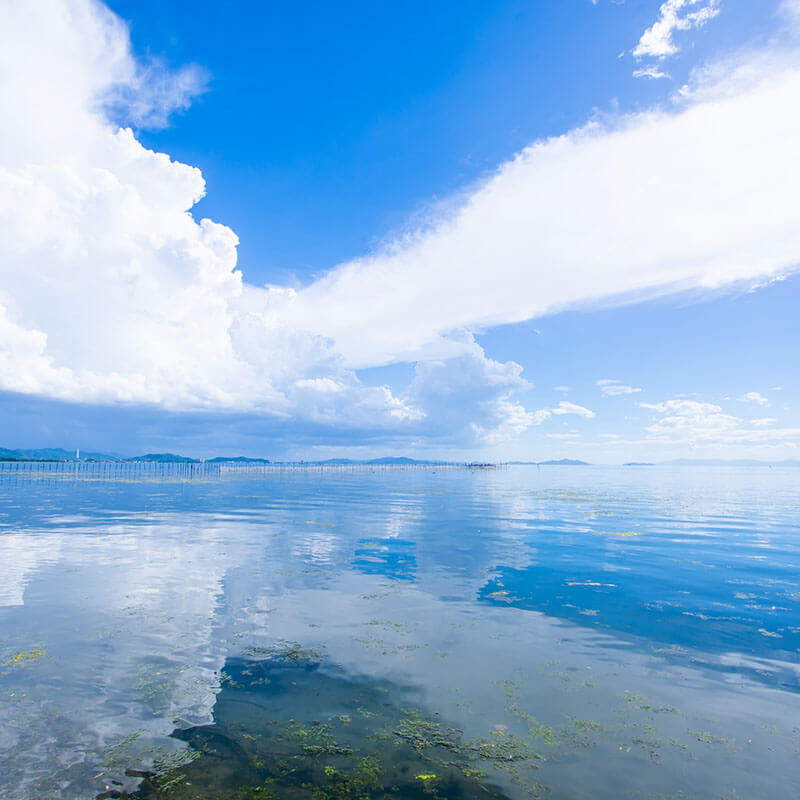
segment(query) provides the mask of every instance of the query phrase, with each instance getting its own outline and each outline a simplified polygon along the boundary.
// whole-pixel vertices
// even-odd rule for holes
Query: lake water
[[[208,474],[110,467],[0,471],[0,795],[4,798],[308,798],[314,800],[385,798],[726,798],[797,799],[800,787],[800,469],[513,467],[499,470],[359,469]]]

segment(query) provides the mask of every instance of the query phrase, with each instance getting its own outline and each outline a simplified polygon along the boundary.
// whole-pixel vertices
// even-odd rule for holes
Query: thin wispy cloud
[[[633,77],[639,78],[660,79],[671,78],[670,74],[653,64],[644,67],[635,69],[633,72]]]
[[[779,7],[779,11],[788,23],[797,30],[800,30],[800,0],[783,0]]]
[[[763,406],[769,406],[770,402],[768,398],[765,397],[756,391],[748,392],[738,399],[740,402],[749,403],[754,403]]]
[[[590,419],[596,416],[595,412],[585,407],[566,401],[560,401],[556,407],[540,409],[534,412],[532,420],[533,424],[539,425],[554,416],[573,415]]]
[[[642,391],[641,387],[633,387],[622,383],[621,381],[613,379],[601,379],[596,382],[601,392],[605,396],[617,396],[634,394]]]
[[[198,65],[185,65],[175,70],[170,69],[155,58],[144,65],[130,58],[126,62],[130,69],[119,80],[110,86],[101,101],[110,117],[118,120],[123,124],[132,124],[139,128],[157,129],[166,127],[172,114],[189,108],[193,100],[208,89],[209,73]]]
[[[569,402],[561,401],[556,408],[552,409],[552,413],[556,415],[573,414],[587,418],[593,418],[597,415],[594,411],[579,405]]]

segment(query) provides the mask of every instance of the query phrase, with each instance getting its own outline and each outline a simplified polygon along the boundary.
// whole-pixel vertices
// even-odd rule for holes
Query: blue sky
[[[67,446],[127,453],[156,449],[281,457],[405,454],[518,459],[577,457],[600,463],[682,457],[798,458],[798,324],[800,225],[797,209],[800,60],[798,3],[721,0],[405,3],[218,4],[50,0],[48,10],[1,8],[5,82],[0,108],[14,122],[0,139],[0,210],[6,209],[0,256],[0,446]]]

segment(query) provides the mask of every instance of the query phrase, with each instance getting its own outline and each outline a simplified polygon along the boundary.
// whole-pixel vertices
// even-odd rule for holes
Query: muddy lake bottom
[[[80,467],[0,472],[0,797],[10,800],[62,798],[363,800],[445,798],[596,800],[691,798],[797,800],[800,782],[800,469],[747,467],[512,467],[500,470],[255,470],[215,474]]]

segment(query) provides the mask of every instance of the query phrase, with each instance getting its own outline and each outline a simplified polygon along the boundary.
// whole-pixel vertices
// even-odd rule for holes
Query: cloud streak
[[[800,111],[788,99],[800,93],[800,63],[771,59],[752,61],[732,77],[698,87],[679,107],[596,122],[563,136],[533,144],[468,193],[456,208],[426,229],[408,233],[374,255],[342,265],[292,298],[279,313],[296,328],[317,325],[351,366],[364,366],[452,353],[448,331],[512,323],[596,302],[621,302],[693,288],[713,289],[740,281],[757,282],[795,269],[800,259],[800,228],[794,190],[800,177],[800,153],[793,143],[800,134]],[[320,321],[318,308],[331,309]],[[744,73],[751,75],[746,85],[739,78]],[[362,336],[365,324],[372,335]]]
[[[597,416],[595,412],[582,406],[566,401],[560,401],[558,405],[552,408],[539,409],[532,415],[531,424],[539,425],[554,416],[573,415],[591,419]]]
[[[640,78],[646,78],[656,80],[670,78],[670,74],[664,71],[654,64],[652,64],[645,67],[635,69],[633,72],[633,77]]]
[[[597,384],[603,396],[617,396],[634,394],[642,391],[641,387],[632,387],[622,383],[621,381],[613,379],[599,379]]]

